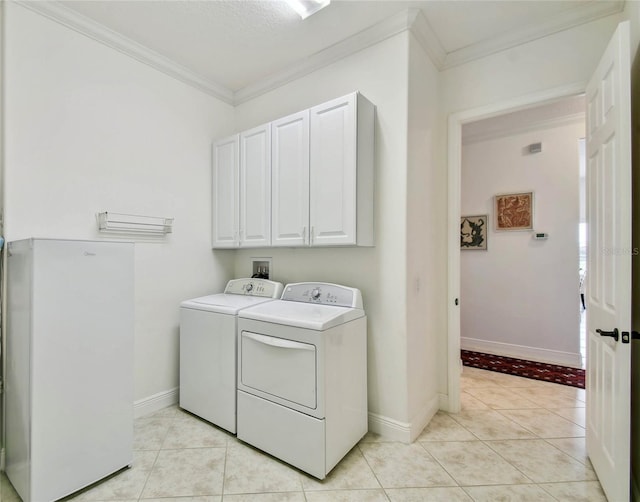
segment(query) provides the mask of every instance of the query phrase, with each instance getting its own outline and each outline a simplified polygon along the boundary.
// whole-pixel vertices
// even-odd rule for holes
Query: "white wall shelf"
[[[98,229],[103,232],[141,234],[164,235],[172,232],[174,219],[170,218],[138,215],[108,212],[97,213]]]

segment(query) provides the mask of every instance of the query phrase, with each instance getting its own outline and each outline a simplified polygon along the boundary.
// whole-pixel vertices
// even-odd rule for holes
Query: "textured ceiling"
[[[78,13],[164,56],[208,80],[235,91],[264,80],[347,38],[408,8],[420,9],[447,55],[508,34],[516,42],[518,30],[531,34],[531,28],[537,25],[543,26],[559,16],[569,17],[597,2],[591,0],[499,1],[471,0],[446,1],[364,0],[333,0],[329,6],[303,21],[283,0],[146,0],[142,1],[130,0],[75,0],[59,2]]]

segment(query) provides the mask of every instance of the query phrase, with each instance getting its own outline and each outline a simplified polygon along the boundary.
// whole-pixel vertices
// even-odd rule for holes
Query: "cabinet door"
[[[356,206],[357,202],[356,183],[357,178],[356,163],[357,140],[356,119],[356,93],[313,107],[310,111],[310,205],[311,245],[323,246],[356,244]]]
[[[240,134],[240,246],[253,247],[269,246],[271,241],[271,134],[270,123]]]
[[[272,122],[272,246],[300,246],[308,244],[309,208],[309,111],[306,110]]]
[[[234,136],[215,142],[213,146],[212,191],[212,248],[233,248],[238,246],[238,240],[239,220],[238,216],[239,202],[239,135]]]

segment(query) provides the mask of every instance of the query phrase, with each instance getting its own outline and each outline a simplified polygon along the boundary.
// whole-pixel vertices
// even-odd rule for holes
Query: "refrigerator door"
[[[30,493],[26,497],[19,492],[25,501],[55,500],[74,492],[132,463],[133,431],[133,341],[134,319],[134,256],[132,243],[44,240],[35,240],[31,240],[31,270],[30,277],[30,358],[28,362],[30,384],[29,409],[30,431]],[[12,464],[11,452],[7,447],[7,468]],[[9,266],[11,277],[15,273],[10,255]],[[9,288],[21,288],[10,280]]]

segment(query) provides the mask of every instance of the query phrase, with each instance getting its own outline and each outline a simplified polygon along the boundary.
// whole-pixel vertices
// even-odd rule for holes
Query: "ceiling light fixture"
[[[304,19],[317,12],[328,5],[329,5],[331,0],[285,0],[289,6],[295,10],[299,14],[302,19]]]

